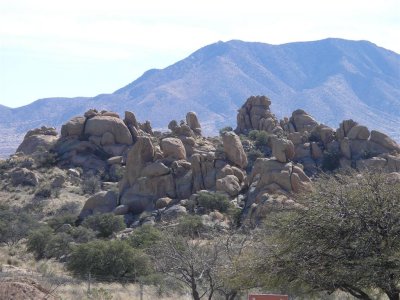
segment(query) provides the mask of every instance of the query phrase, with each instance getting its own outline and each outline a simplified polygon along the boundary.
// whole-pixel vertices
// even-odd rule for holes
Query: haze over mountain
[[[280,118],[290,115],[292,111],[301,107],[321,122],[336,128],[341,120],[351,118],[373,129],[379,129],[400,141],[400,55],[392,51],[381,48],[367,41],[354,41],[339,39],[327,39],[312,42],[300,42],[278,45],[238,41],[220,42],[203,47],[186,58],[162,70],[149,70],[136,80],[111,94],[104,94],[91,98],[51,98],[38,100],[29,105],[13,109],[0,105],[0,154],[9,154],[14,151],[27,130],[43,125],[49,125],[57,127],[72,117],[83,114],[89,108],[112,110],[122,114],[126,110],[134,111],[139,121],[150,120],[154,128],[165,128],[172,119],[183,119],[187,111],[195,111],[198,115],[205,132],[209,134],[216,133],[218,128],[229,125],[235,127],[237,110],[250,95],[267,95],[272,101],[272,111]]]

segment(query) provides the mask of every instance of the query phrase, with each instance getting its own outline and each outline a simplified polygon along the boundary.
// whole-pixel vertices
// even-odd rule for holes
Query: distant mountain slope
[[[289,116],[293,110],[301,108],[313,115],[316,119],[328,125],[336,127],[341,120],[351,118],[372,128],[379,129],[400,140],[400,55],[365,41],[352,41],[340,39],[325,39],[325,40],[274,45],[237,41],[219,42],[200,49],[184,59],[162,70],[149,70],[136,80],[112,94],[101,95],[91,98],[55,98],[38,100],[29,105],[14,109],[0,107],[0,145],[9,143],[2,133],[6,130],[21,133],[31,128],[44,124],[58,127],[72,116],[79,115],[89,108],[108,109],[122,113],[126,110],[134,111],[139,120],[149,119],[155,128],[166,128],[171,119],[183,119],[187,111],[196,111],[203,126],[208,133],[215,133],[219,127],[227,125],[236,126],[236,110],[251,95],[267,95],[272,101],[272,109],[278,117]]]

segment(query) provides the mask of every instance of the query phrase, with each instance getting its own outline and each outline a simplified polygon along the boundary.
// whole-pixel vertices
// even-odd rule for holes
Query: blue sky
[[[134,80],[147,70],[153,68],[163,68],[187,56],[202,46],[221,40],[237,39],[275,44],[298,41],[314,40],[332,37],[360,40],[368,40],[400,54],[400,0],[361,1],[357,0],[316,1],[312,0],[295,1],[282,0],[276,1],[258,0],[236,1],[216,0],[212,1],[154,0],[139,1],[127,0],[73,0],[65,1],[43,0],[0,0],[0,104],[12,107],[24,105],[41,98],[54,97],[94,96],[101,93],[110,93]]]

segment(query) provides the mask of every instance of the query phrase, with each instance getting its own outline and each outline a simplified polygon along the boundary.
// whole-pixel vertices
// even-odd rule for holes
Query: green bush
[[[85,194],[94,194],[100,191],[101,189],[101,182],[98,176],[89,176],[84,179],[82,183],[82,192]]]
[[[10,209],[3,205],[0,209],[0,243],[4,243],[10,246],[16,245],[19,241],[28,236],[31,230],[37,228],[39,224],[35,217],[28,213],[15,211]]]
[[[260,147],[262,146],[266,146],[268,143],[269,138],[269,134],[265,131],[259,131],[259,132],[256,138],[256,146]]]
[[[242,210],[241,208],[235,207],[233,205],[228,209],[227,214],[228,216],[234,225],[239,226],[240,226],[241,222]]]
[[[183,236],[197,237],[198,236],[203,232],[204,232],[206,228],[203,223],[201,217],[197,215],[187,215],[185,216],[184,216],[179,219],[179,223],[177,227],[177,233]]]
[[[71,243],[74,241],[72,237],[68,233],[64,232],[60,232],[50,237],[45,247],[44,255],[48,258],[54,258],[58,259],[65,255],[67,255],[70,251],[71,247]]]
[[[225,194],[216,192],[201,192],[199,193],[198,202],[199,206],[201,206],[209,210],[217,210],[221,212],[225,212],[229,209],[231,205],[228,198]]]
[[[53,232],[50,227],[46,226],[44,226],[32,232],[31,233],[28,238],[27,245],[27,250],[30,252],[34,253],[36,259],[41,259],[46,257],[46,252],[47,246],[53,234]]]
[[[225,132],[233,131],[233,128],[230,126],[226,126],[228,127],[225,127],[219,130],[219,134],[222,136]]]
[[[27,250],[33,253],[36,259],[49,258],[56,258],[58,259],[70,252],[72,243],[86,243],[94,239],[97,236],[93,230],[83,227],[72,227],[64,232],[55,233],[50,226],[42,226],[36,230],[32,231],[28,237],[27,244]]]
[[[89,228],[97,232],[99,237],[103,237],[105,238],[110,236],[114,233],[122,230],[126,228],[124,221],[123,216],[117,216],[112,213],[107,213],[103,214],[96,214],[88,217],[83,221],[82,226]]]
[[[40,185],[36,188],[35,195],[37,197],[46,198],[50,198],[52,195],[52,189],[50,183],[44,183]]]
[[[87,276],[89,273],[100,281],[108,279],[117,281],[124,278],[134,279],[149,274],[151,270],[150,258],[140,250],[132,248],[127,242],[119,240],[97,240],[91,242],[74,246],[67,262],[67,268],[76,275],[83,277]]]
[[[255,141],[255,145],[259,148],[267,145],[270,135],[268,132],[261,130],[251,130],[248,135],[251,140]]]
[[[162,235],[160,231],[156,228],[154,226],[148,225],[145,224],[138,228],[134,230],[134,231],[130,237],[129,240],[130,245],[135,248],[143,249],[147,249],[154,245],[157,241],[161,239]]]
[[[62,225],[67,224],[74,225],[77,219],[77,216],[73,214],[66,214],[64,215],[57,216],[50,218],[51,219],[47,220],[47,224],[53,229],[56,230],[62,226]]]
[[[89,228],[83,227],[84,226],[79,226],[77,227],[72,227],[68,232],[73,239],[75,243],[86,243],[96,238],[96,232]]]
[[[35,154],[35,160],[37,167],[41,168],[39,167],[47,168],[55,165],[57,161],[57,158],[55,153],[50,152],[43,147],[39,147],[36,153]]]
[[[257,130],[252,130],[248,133],[248,137],[252,140],[255,141],[259,131]]]

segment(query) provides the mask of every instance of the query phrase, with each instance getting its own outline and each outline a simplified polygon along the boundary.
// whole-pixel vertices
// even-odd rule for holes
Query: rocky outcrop
[[[85,117],[74,117],[61,127],[61,137],[75,136],[78,137],[84,134],[84,126],[86,119]]]
[[[135,116],[132,112],[126,111],[124,120],[121,119],[117,113],[106,111],[97,112],[94,108],[86,112],[83,117],[75,117],[62,126],[61,133],[61,137],[57,142],[54,149],[60,159],[60,165],[67,168],[74,167],[79,167],[83,168],[85,172],[89,171],[102,174],[107,173],[111,180],[117,179],[116,170],[125,164],[128,151],[140,136],[150,136],[142,128],[152,133],[150,123],[139,124]],[[119,157],[118,159],[108,160],[108,158]]]
[[[54,129],[44,127],[28,132],[21,148],[28,154],[39,148],[32,141],[44,136],[57,141],[51,148],[58,156],[59,166],[67,168],[81,167],[83,172],[71,173],[68,179],[79,181],[89,172],[105,176],[109,182],[103,183],[102,189],[114,190],[123,171],[125,176],[118,182],[119,196],[111,192],[101,192],[88,199],[80,215],[81,219],[93,213],[112,212],[117,215],[123,215],[126,221],[135,224],[154,223],[156,219],[171,220],[189,212],[204,213],[204,208],[196,207],[195,195],[201,191],[224,193],[236,207],[244,207],[249,214],[260,217],[270,210],[284,208],[297,208],[295,194],[312,190],[310,177],[332,162],[343,167],[362,169],[381,169],[391,173],[395,181],[400,171],[400,146],[386,135],[358,124],[351,120],[343,121],[337,130],[318,123],[303,110],[296,110],[291,117],[278,121],[270,109],[270,100],[263,96],[249,97],[239,111],[236,132],[224,130],[219,137],[207,138],[201,136],[201,126],[195,113],[189,111],[184,121],[170,121],[167,132],[153,131],[149,122],[139,123],[132,112],[126,111],[123,121],[115,112],[88,110],[83,117],[73,118],[62,127],[59,140]],[[38,179],[34,173],[26,169],[14,169],[10,179],[13,184],[38,185]],[[211,223],[218,219],[224,229],[227,225],[223,215],[217,212],[202,217],[205,223]],[[153,211],[146,220],[136,221],[144,211]],[[255,148],[258,152],[253,157],[249,155],[251,162],[248,167],[247,155]],[[56,189],[64,186],[63,180],[51,183]],[[253,130],[248,139],[237,134],[247,134]],[[254,159],[261,154],[269,158]],[[29,158],[35,163],[35,157]]]
[[[293,193],[297,193],[310,191],[312,189],[311,180],[300,167],[291,162],[285,163],[279,161],[273,158],[272,159],[264,158],[258,158],[255,163],[252,172],[248,178],[249,190],[247,194],[247,198],[246,207],[249,208],[253,203],[257,204],[262,202],[264,198],[269,198],[269,195],[274,194],[288,196]]]
[[[239,109],[237,117],[237,127],[235,131],[237,134],[241,133],[246,134],[252,130],[263,130],[272,133],[277,133],[282,132],[282,128],[281,128],[277,119],[274,114],[272,114],[269,108],[271,101],[267,97],[263,96],[252,96],[246,100],[245,104]]]
[[[195,112],[188,112],[186,116],[186,122],[190,129],[197,135],[201,135],[201,126],[199,121]]]
[[[35,129],[28,131],[24,138],[22,142],[17,149],[16,152],[21,152],[26,155],[32,154],[39,150],[43,151],[50,150],[54,145],[58,139],[56,129],[48,127],[43,126],[43,127]]]
[[[225,132],[222,137],[223,142],[223,146],[224,152],[226,156],[229,161],[243,169],[247,166],[248,161],[241,142],[240,139],[234,132],[230,131],[231,132]]]
[[[172,201],[187,199],[195,192],[206,189],[222,191],[231,197],[237,196],[244,186],[246,176],[242,168],[247,165],[247,159],[237,134],[231,133],[224,140],[225,151],[216,150],[215,146],[201,137],[194,135],[194,131],[184,122],[179,125],[173,121],[169,125],[172,135],[168,132],[157,139],[144,136],[139,136],[136,142],[127,155],[125,176],[120,183],[120,204],[128,207],[129,213],[138,214],[146,210],[151,210],[164,206],[162,199],[172,199]],[[196,128],[200,128],[193,114],[188,114],[188,122]],[[185,152],[189,143],[192,147],[190,153]],[[187,132],[188,136],[181,134]],[[153,145],[159,143],[160,147]]]
[[[106,135],[110,136],[111,144],[115,143],[120,144],[130,145],[133,143],[132,136],[124,122],[120,119],[115,117],[102,115],[100,116],[96,116],[87,120],[84,131],[84,134],[90,136],[98,137],[101,145],[106,146],[101,143],[104,139],[105,134]],[[106,144],[109,145],[110,143]]]
[[[275,138],[274,137],[271,141],[272,145],[272,156],[273,156],[280,162],[284,163],[288,162],[294,158],[295,154],[294,144],[290,140]]]
[[[172,120],[168,125],[168,127],[175,136],[182,137],[197,137],[201,136],[201,126],[198,119],[196,114],[193,112],[188,112],[186,116],[186,120],[187,121],[181,120],[179,124],[176,120]]]
[[[166,157],[178,160],[182,159],[186,159],[186,151],[184,146],[181,140],[176,138],[166,138],[161,140],[161,149]]]
[[[149,137],[140,137],[135,144],[128,153],[127,157],[126,170],[126,175],[125,179],[129,185],[133,185],[138,177],[139,177],[142,171],[148,163],[152,163],[154,159],[155,152],[154,147]]]
[[[292,115],[289,121],[289,122],[293,127],[294,131],[302,133],[306,132],[305,131],[309,132],[313,131],[311,130],[318,125],[318,122],[311,116],[304,111],[305,110],[298,109],[292,113]],[[289,124],[289,132],[291,128],[292,128]]]
[[[385,154],[400,154],[400,146],[393,140],[385,134],[374,130],[370,132],[367,127],[361,125],[351,120],[345,120],[340,125],[336,132],[336,137],[339,143],[340,154],[346,159],[350,161],[357,161],[379,156]],[[365,163],[357,163],[362,165]]]
[[[100,213],[109,213],[114,211],[117,206],[118,202],[118,198],[116,193],[111,191],[105,192],[107,191],[102,191],[95,194],[87,199],[84,206],[81,211],[79,218],[81,220],[93,214]]]
[[[389,152],[394,151],[398,153],[400,153],[400,146],[393,140],[385,134],[375,130],[371,130],[370,142],[374,143],[382,147]]]

